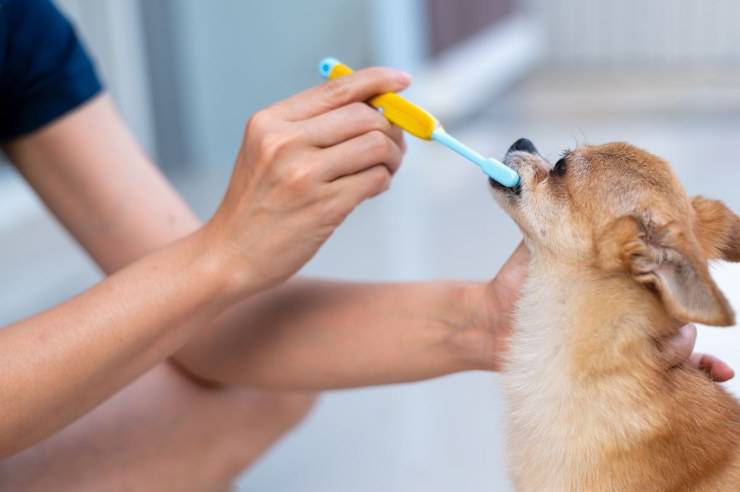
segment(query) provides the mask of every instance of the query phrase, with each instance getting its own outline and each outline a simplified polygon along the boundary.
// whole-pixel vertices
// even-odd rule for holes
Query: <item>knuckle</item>
[[[352,102],[346,106],[348,111],[350,112],[350,116],[357,118],[367,118],[367,114],[370,107],[366,104],[362,102]]]
[[[351,99],[351,89],[347,78],[344,77],[329,81],[324,86],[326,96],[329,100],[339,104],[343,104]]]
[[[382,124],[383,120],[387,121],[379,112],[367,104],[365,103],[352,103],[353,109],[352,107],[353,116],[363,123],[367,127],[371,129],[381,129],[383,128]]]
[[[382,165],[377,165],[368,176],[368,191],[372,196],[386,189],[389,184],[391,176],[387,168]]]
[[[380,152],[384,152],[388,150],[390,145],[390,142],[386,135],[382,131],[378,130],[373,130],[368,132],[367,136],[369,143],[370,149],[376,150]]]
[[[388,170],[385,166],[380,166],[376,183],[379,186],[385,187],[390,183],[391,176]]]
[[[270,126],[271,116],[268,110],[264,109],[253,114],[246,123],[245,132],[249,135],[256,133],[258,134],[264,131],[268,127]]]
[[[384,167],[377,173],[377,177],[375,178],[373,190],[373,196],[383,192],[388,188],[390,184],[391,176],[388,170]]]
[[[402,159],[400,152],[398,154],[389,159],[386,164],[391,175],[395,175],[395,174],[399,169],[401,167]]]
[[[349,116],[358,128],[365,131],[371,131],[378,130],[386,133],[391,130],[391,124],[381,113],[367,104],[363,103],[353,103],[348,106]]]
[[[382,114],[378,111],[366,105],[366,110],[365,117],[367,121],[369,127],[383,132],[387,134],[392,131],[392,126],[389,120]]]

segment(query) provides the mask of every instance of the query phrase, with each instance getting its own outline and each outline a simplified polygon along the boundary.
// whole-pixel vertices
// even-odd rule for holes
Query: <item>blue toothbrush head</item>
[[[433,139],[479,166],[482,171],[490,178],[502,185],[509,188],[514,188],[519,185],[520,180],[519,176],[515,171],[504,164],[494,159],[484,157],[459,141],[450,135],[442,128],[442,127],[438,127],[433,134]]]
[[[518,186],[520,182],[520,177],[515,171],[499,161],[489,158],[479,164],[483,172],[492,179],[504,186],[510,188],[514,188]]]

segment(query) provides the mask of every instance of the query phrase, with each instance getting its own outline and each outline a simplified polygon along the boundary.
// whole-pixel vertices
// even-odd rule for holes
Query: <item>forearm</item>
[[[84,293],[56,307],[0,330],[0,400],[3,404],[0,422],[0,456],[8,456],[42,439],[81,416],[176,350],[198,326],[213,318],[226,307],[227,299],[223,272],[214,258],[205,252],[203,239],[194,234],[118,272]]]
[[[217,320],[215,329],[199,333],[177,354],[176,359],[184,368],[215,382],[245,384],[269,388],[318,390],[415,381],[464,370],[493,368],[494,330],[485,330],[473,314],[472,304],[478,302],[484,285],[450,282],[393,284],[359,284],[297,279],[271,291],[260,294],[232,308]]]
[[[213,376],[214,380],[226,380],[273,387],[325,388],[413,380],[471,367],[469,361],[482,358],[477,352],[491,344],[483,331],[471,329],[460,284],[365,285],[296,280],[240,303],[216,320],[201,320],[202,330],[176,358],[184,368]],[[15,143],[7,149],[14,162],[50,208],[107,273],[112,273],[201,227],[193,213],[144,155],[121,123],[108,97],[102,97],[38,134]],[[229,371],[216,369],[222,359],[228,360]],[[481,342],[465,343],[476,336]],[[355,362],[362,355],[363,365]]]

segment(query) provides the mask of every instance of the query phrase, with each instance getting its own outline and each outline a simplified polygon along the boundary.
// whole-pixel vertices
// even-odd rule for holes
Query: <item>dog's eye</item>
[[[559,176],[565,175],[567,168],[567,155],[559,159],[551,170],[551,174]]]

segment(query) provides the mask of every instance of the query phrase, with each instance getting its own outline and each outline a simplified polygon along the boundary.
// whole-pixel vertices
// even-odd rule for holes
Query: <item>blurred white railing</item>
[[[569,64],[595,63],[614,64],[632,63],[657,64],[729,64],[740,66],[740,1],[734,0],[527,0],[529,6],[545,27],[548,39],[548,56],[553,62]]]
[[[150,99],[150,90],[147,71],[145,42],[139,2],[115,0],[55,0],[56,4],[71,18],[96,62],[98,69],[107,89],[113,96],[126,122],[144,148],[152,154],[155,150],[155,144]]]

